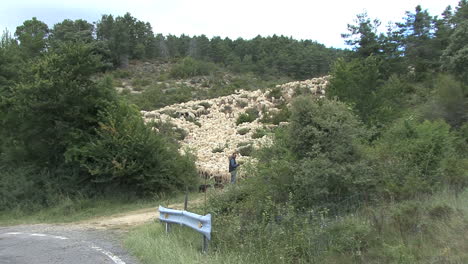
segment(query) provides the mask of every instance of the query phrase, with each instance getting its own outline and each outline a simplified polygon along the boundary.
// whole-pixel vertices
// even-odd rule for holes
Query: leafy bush
[[[265,129],[256,129],[254,133],[252,134],[252,138],[255,139],[265,137],[263,136],[267,135],[267,130]]]
[[[286,105],[282,105],[281,107],[280,105],[280,111],[272,114],[268,113],[265,113],[262,118],[262,119],[258,120],[263,123],[269,123],[277,125],[282,122],[286,122],[288,121],[290,117],[290,113],[289,109]]]
[[[258,110],[257,110],[253,108],[248,108],[250,109],[246,109],[246,112],[239,115],[236,121],[236,125],[238,125],[244,123],[248,123],[252,122],[258,118]]]
[[[142,110],[148,110],[146,111],[157,109],[169,105],[188,101],[192,99],[192,94],[190,89],[184,86],[177,86],[171,89],[163,90],[164,86],[150,86],[144,90],[141,94],[133,94],[127,97],[129,101],[135,104]]]
[[[444,170],[442,165],[450,159],[456,158],[454,144],[456,137],[450,130],[450,126],[443,121],[425,121],[421,123],[413,119],[405,119],[397,121],[375,144],[375,148],[370,154],[371,158],[375,160],[380,180],[379,188],[389,196],[403,198],[409,198],[421,193],[431,193],[450,182],[449,178],[453,177],[450,170]],[[459,173],[462,171],[457,171],[454,173]]]
[[[340,162],[347,162],[356,160],[358,157],[356,144],[353,143],[363,139],[365,140],[368,135],[362,124],[347,106],[341,102],[322,99],[315,99],[311,97],[306,97],[295,100],[291,111],[290,126],[290,130],[291,138],[290,142],[292,150],[296,153],[299,158],[310,157],[312,158],[324,155],[333,161]]]
[[[238,100],[236,105],[240,108],[244,108],[248,105],[248,101],[246,100]]]
[[[17,209],[27,211],[34,211],[46,206],[53,205],[55,196],[58,192],[58,184],[48,180],[52,178],[46,171],[40,172],[34,166],[15,168],[2,166],[0,172],[0,212],[3,211]]]
[[[157,128],[161,134],[165,135],[168,139],[169,138],[181,141],[185,139],[185,137],[189,134],[183,129],[178,127],[172,123],[170,122],[158,122],[153,124],[153,126]]]
[[[239,135],[243,135],[247,134],[250,130],[250,128],[240,128],[242,129],[238,129],[237,132]]]
[[[280,87],[276,87],[272,89],[271,88],[268,94],[269,97],[272,97],[276,99],[280,99],[282,96],[282,91]]]
[[[468,86],[456,81],[451,75],[440,75],[436,80],[435,89],[435,93],[432,100],[426,106],[424,113],[427,118],[434,120],[441,118],[445,120],[449,124],[454,127],[458,128],[468,121],[468,115],[466,110],[468,107],[468,101],[465,99],[468,95]]]
[[[204,109],[209,109],[211,106],[211,104],[207,102],[202,102],[198,104],[202,106],[206,108]]]
[[[238,149],[240,147],[244,147],[251,144],[251,142],[245,141],[246,142],[241,142],[237,144]]]
[[[196,60],[191,57],[185,57],[180,63],[176,64],[171,68],[170,73],[171,77],[176,78],[187,78],[196,76],[201,75],[207,75],[214,71],[216,68],[215,64],[207,62]]]
[[[238,148],[238,152],[243,156],[250,156],[252,154],[253,150],[253,145],[251,144],[244,146]]]
[[[128,71],[120,69],[118,69],[112,72],[112,73],[115,78],[127,78],[131,77],[131,73]]]
[[[141,196],[173,190],[195,184],[197,178],[194,164],[191,155],[183,156],[178,153],[176,145],[172,144],[159,134],[155,133],[147,126],[143,122],[137,110],[125,104],[121,103],[101,114],[103,119],[97,131],[97,137],[75,151],[69,158],[78,161],[80,165],[88,174],[87,181],[94,184],[99,188],[104,190],[112,188],[134,191]]]
[[[227,148],[227,145],[221,145],[219,146],[218,146],[213,149],[212,148],[212,153],[221,153],[225,151],[223,150]]]
[[[140,78],[133,79],[132,84],[132,85],[136,87],[134,88],[138,88],[142,89],[140,88],[147,86],[151,84],[151,81],[149,79],[138,77]]]

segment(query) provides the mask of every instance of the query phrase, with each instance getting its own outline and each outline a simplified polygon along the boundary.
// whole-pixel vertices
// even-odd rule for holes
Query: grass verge
[[[272,223],[267,225],[278,227],[270,234],[263,232],[248,232],[255,223],[240,229],[239,218],[235,215],[213,218],[214,231],[208,254],[201,254],[202,237],[199,233],[187,227],[173,225],[173,229],[169,234],[165,233],[164,225],[160,223],[151,223],[132,229],[127,235],[124,241],[126,247],[145,264],[160,263],[311,263],[468,263],[468,189],[457,197],[452,192],[443,192],[431,196],[403,202],[364,207],[352,213],[335,218],[322,219],[323,226],[315,226],[311,221],[308,225],[295,229],[288,225],[279,226]],[[190,211],[201,211],[199,207]]]

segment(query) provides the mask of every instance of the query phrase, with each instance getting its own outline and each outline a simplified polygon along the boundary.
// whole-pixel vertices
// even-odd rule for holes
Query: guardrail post
[[[203,239],[202,249],[202,253],[206,254],[208,249],[208,240],[206,236],[204,235],[202,235]]]
[[[186,188],[185,198],[184,205],[184,211],[187,211],[188,203],[188,188]]]
[[[165,225],[165,229],[166,233],[169,233],[171,228],[170,229],[171,226],[169,225],[171,224],[166,222]]]

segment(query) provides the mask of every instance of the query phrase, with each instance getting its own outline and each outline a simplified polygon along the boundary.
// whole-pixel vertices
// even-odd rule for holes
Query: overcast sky
[[[330,47],[345,48],[341,33],[346,33],[346,25],[353,22],[357,14],[367,11],[371,18],[378,18],[382,21],[382,25],[386,25],[389,21],[400,21],[405,15],[405,11],[414,11],[415,6],[419,4],[432,15],[440,15],[449,4],[453,8],[458,5],[459,0],[321,0],[180,0],[134,0],[128,1],[110,0],[3,0],[0,9],[0,28],[14,32],[17,26],[34,16],[51,26],[66,19],[84,19],[91,23],[99,20],[102,14],[122,15],[127,11],[141,21],[150,22],[155,33],[179,35],[186,34],[191,36],[204,34],[209,37],[218,36],[234,39],[240,37],[249,39],[259,35],[266,36],[275,34],[280,35],[291,36],[296,39],[311,39]]]

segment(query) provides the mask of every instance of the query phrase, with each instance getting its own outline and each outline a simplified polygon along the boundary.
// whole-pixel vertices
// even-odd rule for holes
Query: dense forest
[[[167,135],[155,132],[143,122],[137,107],[115,91],[112,78],[106,73],[126,68],[131,60],[175,62],[173,78],[209,74],[211,65],[236,73],[251,73],[260,78],[271,76],[302,79],[331,74],[325,98],[298,96],[280,118],[289,123],[274,130],[273,145],[255,151],[256,165],[245,164],[247,179],[211,197],[208,207],[216,219],[214,227],[217,231],[213,245],[214,251],[239,253],[247,263],[462,263],[466,261],[466,212],[441,199],[427,203],[446,193],[458,197],[465,197],[468,184],[468,1],[461,0],[455,8],[448,7],[440,16],[432,16],[421,5],[406,13],[400,22],[389,25],[386,32],[379,32],[380,21],[360,13],[342,36],[351,50],[333,49],[309,40],[298,41],[284,36],[257,37],[250,40],[200,36],[179,36],[155,34],[151,25],[126,14],[122,16],[103,15],[95,24],[82,20],[66,20],[50,27],[34,17],[16,28],[14,35],[4,32],[0,45],[0,210],[25,209],[52,206],[62,197],[96,197],[118,192],[122,195],[145,197],[195,186],[198,180],[193,156],[179,154],[177,143]],[[439,245],[450,245],[451,254],[440,253]]]

